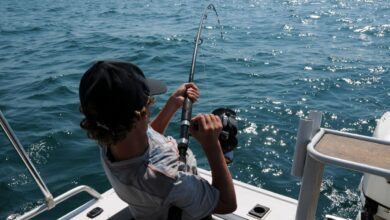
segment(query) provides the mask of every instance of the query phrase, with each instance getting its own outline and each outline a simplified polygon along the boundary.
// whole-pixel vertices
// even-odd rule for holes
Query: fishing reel
[[[220,119],[223,127],[221,132],[219,136],[219,140],[225,159],[226,163],[229,164],[233,161],[233,150],[237,147],[238,143],[237,138],[237,127],[236,113],[232,110],[228,108],[219,108],[212,111],[212,114],[219,116]]]

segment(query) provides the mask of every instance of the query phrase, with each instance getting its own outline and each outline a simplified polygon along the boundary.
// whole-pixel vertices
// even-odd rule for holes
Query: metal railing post
[[[305,164],[304,173],[302,180],[301,188],[299,196],[296,216],[295,220],[311,220],[315,219],[315,217],[318,201],[323,174],[324,168],[324,164],[314,159],[307,155]]]
[[[303,163],[304,163],[302,182],[300,190],[298,205],[296,215],[296,220],[311,220],[315,219],[315,217],[318,201],[322,179],[324,170],[324,164],[310,157],[310,155],[306,154],[307,150],[307,145],[313,137],[320,129],[321,122],[322,118],[322,113],[318,111],[311,111],[309,114],[309,118],[312,123],[311,129],[305,137],[309,136],[309,139],[304,147],[305,153],[306,158]]]
[[[30,219],[44,211],[52,209],[56,205],[81,192],[86,192],[96,199],[100,199],[101,195],[97,191],[90,187],[82,185],[74,188],[66,192],[55,198],[54,199],[52,195],[29,158],[23,147],[17,138],[4,116],[0,109],[0,124],[6,135],[15,149],[27,168],[41,190],[45,198],[46,203],[39,206],[23,214],[24,215],[14,214],[8,216],[7,220],[21,219]]]
[[[311,136],[312,124],[313,124],[312,120],[302,119],[300,119],[299,124],[296,143],[294,152],[294,156],[293,161],[291,173],[294,176],[298,177],[302,177],[304,169],[305,162],[307,151],[307,144],[309,143]]]
[[[30,160],[28,156],[20,142],[17,138],[12,129],[5,118],[3,114],[0,109],[0,124],[6,135],[15,149],[22,160],[26,166],[42,192],[45,198],[47,206],[50,208],[54,207],[54,202],[53,197],[49,190],[40,176],[38,172]]]

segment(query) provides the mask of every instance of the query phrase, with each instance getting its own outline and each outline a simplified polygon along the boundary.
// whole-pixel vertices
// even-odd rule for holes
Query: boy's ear
[[[148,108],[143,108],[145,109],[142,109],[140,113],[138,115],[137,119],[140,120],[148,120],[150,113],[150,112]]]
[[[149,116],[149,114],[148,110],[143,114],[141,114],[141,118],[144,120],[148,120]]]

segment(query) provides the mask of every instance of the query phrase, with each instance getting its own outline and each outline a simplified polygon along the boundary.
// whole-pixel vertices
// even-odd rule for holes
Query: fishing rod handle
[[[192,101],[187,97],[186,97],[183,104],[181,119],[181,124],[180,139],[178,140],[178,144],[179,154],[181,157],[185,157],[188,146],[189,138],[189,131],[190,123],[192,115]]]
[[[191,126],[190,125],[190,123],[192,115],[192,101],[187,97],[185,97],[185,99],[183,103],[182,113],[181,118],[181,125]]]

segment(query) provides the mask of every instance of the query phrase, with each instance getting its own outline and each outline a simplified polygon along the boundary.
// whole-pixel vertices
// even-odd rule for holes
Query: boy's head
[[[85,117],[81,122],[81,127],[87,130],[90,137],[99,141],[99,143],[106,145],[111,145],[124,138],[131,129],[140,116],[145,113],[145,108],[151,103],[151,96],[166,92],[166,87],[161,81],[150,79],[146,79],[142,71],[136,65],[120,61],[99,61],[86,71],[81,80],[79,88],[80,108]]]

